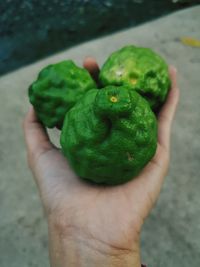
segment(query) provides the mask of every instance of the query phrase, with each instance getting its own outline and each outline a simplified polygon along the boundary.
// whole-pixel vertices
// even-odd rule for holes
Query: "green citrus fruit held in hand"
[[[41,70],[36,81],[29,87],[29,97],[30,101],[34,107],[38,117],[43,124],[47,127],[52,128],[54,127],[61,128],[63,123],[64,118],[66,113],[84,94],[86,92],[92,88],[96,88],[96,85],[94,81],[87,70],[79,67],[74,64],[72,60],[67,60],[56,64],[50,65]]]
[[[66,115],[61,134],[61,146],[64,154],[68,159],[75,172],[81,177],[97,183],[110,184],[120,184],[128,181],[138,174],[141,169],[145,166],[154,155],[157,147],[157,122],[155,116],[146,100],[139,95],[135,90],[130,90],[125,86],[109,86],[102,89],[93,89],[86,93]]]
[[[168,67],[164,60],[157,54],[150,49],[146,48],[138,47],[130,45],[131,46],[126,46],[119,50],[111,54],[104,64],[101,70],[99,78],[102,86],[113,85],[127,85],[131,88],[135,90],[148,101],[151,107],[154,111],[158,111],[164,102],[167,96],[168,91],[170,87],[170,81],[168,71]]]

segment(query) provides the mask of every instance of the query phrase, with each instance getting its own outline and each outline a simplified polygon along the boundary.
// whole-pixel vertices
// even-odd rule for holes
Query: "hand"
[[[28,163],[34,175],[47,216],[49,225],[50,254],[52,266],[89,266],[140,266],[140,254],[139,241],[141,228],[145,219],[148,215],[158,197],[163,181],[168,169],[170,150],[170,141],[171,127],[179,97],[179,92],[176,82],[176,71],[174,67],[170,67],[169,71],[172,82],[172,87],[168,95],[167,100],[158,116],[158,142],[157,151],[154,157],[137,177],[125,184],[113,187],[93,185],[85,182],[78,178],[71,168],[59,149],[54,146],[51,142],[46,131],[40,123],[37,118],[33,108],[31,107],[24,121],[24,132],[26,141],[28,156]],[[87,58],[84,63],[84,67],[90,71],[91,75],[95,78],[99,70],[98,66],[93,58]]]

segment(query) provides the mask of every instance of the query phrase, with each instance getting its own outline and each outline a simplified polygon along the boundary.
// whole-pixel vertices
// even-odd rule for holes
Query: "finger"
[[[177,88],[178,87],[177,84],[177,70],[174,66],[170,65],[172,66],[169,66],[169,74],[171,82],[171,88]]]
[[[98,82],[99,68],[99,67],[95,59],[91,57],[88,57],[84,60],[83,65],[87,70],[88,70],[95,81]]]
[[[177,106],[179,99],[179,90],[177,87],[177,72],[175,68],[171,66],[169,70],[170,77],[172,84],[170,91],[169,91],[167,99],[158,116],[158,141],[161,146],[167,148],[165,149],[169,150],[170,139],[171,129],[172,122],[174,118]]]
[[[45,129],[42,125],[38,120],[35,112],[33,107],[31,106],[24,120],[23,126],[24,130],[24,134],[28,153],[29,157],[29,162],[31,165],[31,162],[35,159],[42,153],[49,150],[50,149],[54,148],[53,144],[50,141],[47,133]]]

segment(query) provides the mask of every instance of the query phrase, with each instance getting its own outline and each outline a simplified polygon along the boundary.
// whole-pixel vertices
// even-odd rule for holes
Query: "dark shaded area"
[[[44,0],[39,1],[33,0],[6,0],[0,2],[0,75],[47,56],[51,54],[89,39],[97,37],[150,20],[169,13],[179,9],[197,4],[200,4],[200,0],[168,0],[164,1],[152,0],[82,0],[54,0],[50,1]]]

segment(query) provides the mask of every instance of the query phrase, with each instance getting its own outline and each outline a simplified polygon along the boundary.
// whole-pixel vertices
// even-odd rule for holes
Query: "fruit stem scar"
[[[122,70],[117,70],[116,73],[117,76],[122,76],[123,72]]]
[[[110,99],[111,102],[116,103],[118,100],[118,98],[114,96],[111,96]]]
[[[137,82],[137,79],[131,79],[131,82],[134,86]]]
[[[127,156],[129,161],[132,161],[134,159],[133,155],[132,155],[128,152],[127,151]]]

